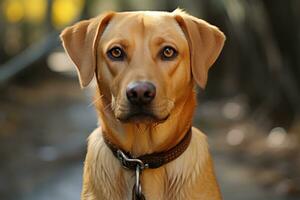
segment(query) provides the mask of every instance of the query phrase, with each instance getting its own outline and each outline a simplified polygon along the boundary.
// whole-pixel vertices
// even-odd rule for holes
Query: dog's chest
[[[214,179],[210,173],[211,171],[204,173],[205,177],[201,177],[201,168],[203,168],[207,159],[207,143],[205,142],[201,143],[196,141],[196,137],[191,143],[188,149],[177,159],[157,169],[147,169],[142,172],[141,180],[142,184],[142,190],[147,200],[161,200],[172,199],[176,200],[187,199],[208,199],[200,197],[207,186],[211,190],[218,191]],[[98,188],[95,188],[97,199],[132,200],[132,191],[135,180],[135,175],[134,171],[128,170],[122,168],[119,161],[114,156],[108,147],[100,140],[94,141],[94,143],[91,139],[89,144],[93,144],[89,150],[89,152],[97,152],[97,154],[89,155],[89,164],[93,162],[93,165],[86,165],[86,168],[90,169],[90,176],[93,183]],[[200,157],[199,152],[206,153]],[[205,187],[200,185],[198,183],[205,183]],[[218,198],[208,198],[211,199],[220,199]]]
[[[148,169],[142,172],[141,181],[143,194],[144,194],[147,200],[161,200],[166,199],[165,192],[165,185],[166,187],[165,180],[165,175],[163,171],[164,170],[152,170]],[[119,194],[126,197],[126,199],[131,200],[132,198],[132,191],[135,180],[134,172],[133,171],[129,171],[121,168],[121,174],[122,174],[119,179],[111,180],[116,183],[112,184],[116,187],[111,187],[111,191],[109,193],[110,199],[125,199],[119,197]],[[115,192],[117,191],[121,191],[119,193]],[[115,195],[117,196],[113,197],[111,197]],[[118,187],[120,188],[115,188]]]
[[[142,187],[142,191],[145,196],[147,200],[161,200],[172,199],[176,200],[187,199],[186,196],[188,190],[190,185],[186,182],[186,186],[183,181],[181,176],[177,176],[169,177],[167,169],[163,167],[156,169],[147,169],[142,172],[141,181]],[[103,183],[98,185],[105,185],[105,188],[110,191],[104,191],[105,199],[128,200],[132,200],[132,191],[135,180],[135,173],[132,171],[124,169],[119,165],[118,161],[115,162],[117,166],[114,171],[112,167],[104,171],[109,171],[106,178],[101,180]]]
[[[157,199],[159,200],[166,199],[165,194],[166,187],[165,189],[166,183],[166,175],[162,169],[147,169],[149,170],[145,170],[142,175],[142,186],[143,192],[147,198],[148,199]]]

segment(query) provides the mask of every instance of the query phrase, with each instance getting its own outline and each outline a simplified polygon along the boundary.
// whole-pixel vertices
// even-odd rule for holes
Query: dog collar
[[[177,158],[186,150],[190,143],[192,132],[190,127],[189,129],[181,141],[175,146],[167,151],[149,154],[143,155],[136,158],[132,156],[129,152],[125,152],[117,147],[109,140],[103,135],[104,141],[106,145],[107,145],[114,155],[120,162],[123,167],[127,169],[134,170],[135,172],[135,183],[133,187],[132,194],[132,200],[145,200],[146,198],[142,192],[142,188],[140,178],[142,171],[147,168],[151,168],[152,169],[157,168]]]
[[[128,152],[124,151],[119,148],[109,140],[103,135],[104,141],[106,145],[107,145],[114,155],[120,162],[123,167],[127,169],[135,170],[137,165],[141,165],[140,166],[142,169],[147,168],[152,168],[150,169],[158,168],[163,165],[174,160],[180,156],[187,148],[189,145],[191,138],[191,128],[189,128],[189,129],[181,141],[176,145],[167,151],[154,153],[150,154],[146,154],[138,157],[134,157]]]

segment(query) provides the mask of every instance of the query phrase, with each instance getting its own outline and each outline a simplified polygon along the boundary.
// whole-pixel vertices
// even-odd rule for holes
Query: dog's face
[[[188,43],[182,30],[174,18],[175,17],[154,12],[142,13],[124,13],[116,14],[110,21],[102,35],[98,47],[98,57],[100,58],[98,64],[98,71],[101,82],[102,88],[108,88],[107,92],[102,94],[111,96],[111,103],[116,118],[122,121],[145,121],[149,122],[156,121],[160,121],[166,119],[169,115],[177,98],[183,97],[184,89],[191,80],[191,75],[189,67],[189,52]]]
[[[131,122],[138,123],[145,122],[150,123],[163,121],[168,118],[176,102],[185,97],[187,88],[191,88],[194,79],[201,87],[205,87],[209,67],[213,64],[222,49],[224,41],[224,35],[215,27],[210,25],[202,20],[195,18],[180,11],[174,11],[173,13],[161,12],[138,12],[108,13],[87,21],[84,21],[66,29],[61,36],[66,50],[77,67],[82,86],[86,86],[91,80],[94,73],[96,73],[101,94],[111,107],[116,118],[123,122]]]

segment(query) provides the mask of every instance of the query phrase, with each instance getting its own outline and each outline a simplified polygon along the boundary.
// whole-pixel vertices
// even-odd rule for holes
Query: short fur
[[[219,55],[226,38],[220,30],[204,21],[184,13],[180,9],[171,13],[143,11],[137,12],[106,13],[92,19],[80,22],[64,30],[61,35],[65,50],[73,61],[77,68],[80,82],[83,87],[88,85],[96,73],[98,87],[95,99],[95,103],[99,116],[100,127],[91,134],[88,140],[88,151],[85,162],[83,180],[82,200],[118,200],[131,199],[131,193],[134,181],[134,172],[123,169],[118,161],[103,141],[103,133],[111,142],[135,156],[164,151],[173,147],[179,142],[192,124],[193,113],[196,105],[196,99],[194,89],[194,81],[203,89],[206,85],[208,71]],[[147,169],[143,171],[141,179],[143,191],[147,200],[185,199],[214,200],[221,200],[221,194],[214,173],[212,160],[209,151],[205,135],[193,127],[191,142],[187,150],[175,160],[156,169]],[[153,82],[157,88],[157,93],[151,108],[158,121],[141,121],[125,123],[120,120],[129,113],[129,103],[125,94],[126,87],[131,81],[145,80]],[[122,46],[127,53],[126,62],[113,62],[108,58],[106,52],[115,44]],[[162,61],[159,55],[160,49],[167,44],[174,46],[178,51],[178,56],[172,61]]]

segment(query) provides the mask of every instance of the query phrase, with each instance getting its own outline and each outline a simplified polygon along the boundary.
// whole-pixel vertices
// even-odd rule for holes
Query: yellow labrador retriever
[[[214,172],[213,165],[205,135],[192,126],[192,118],[196,103],[196,97],[194,89],[194,82],[204,89],[207,81],[208,71],[219,55],[224,44],[225,36],[217,27],[177,9],[173,12],[155,12],[151,11],[131,12],[109,12],[92,19],[83,21],[65,29],[61,35],[64,47],[67,53],[77,67],[80,82],[82,87],[87,86],[95,75],[98,85],[95,103],[99,116],[101,127],[97,128],[90,136],[88,140],[88,150],[85,162],[83,180],[82,200],[115,200],[136,199],[159,200],[185,200],[189,199],[210,200],[220,200],[221,196]]]

